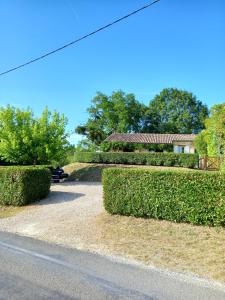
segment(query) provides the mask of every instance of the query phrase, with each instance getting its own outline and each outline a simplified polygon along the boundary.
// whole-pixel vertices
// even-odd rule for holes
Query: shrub
[[[166,150],[164,151],[172,152],[173,150],[173,145],[171,144],[147,144],[133,143],[125,142],[109,141],[105,141],[101,143],[100,148],[102,151],[107,152],[121,151],[126,152],[132,152],[136,150],[142,151],[147,150],[157,151],[161,151]]]
[[[113,141],[111,142],[105,141],[100,145],[100,149],[105,152],[114,151],[121,151],[130,152],[135,150],[136,148],[136,144],[133,144],[125,142],[119,142]],[[143,148],[142,146],[141,148]]]
[[[44,198],[48,195],[50,187],[51,179],[51,173],[49,169],[40,166],[36,167],[32,167],[30,166],[26,167],[20,166],[14,167],[0,167],[0,204],[4,205],[8,205],[21,206],[35,201]]]
[[[142,165],[165,166],[175,166],[193,168],[198,167],[199,159],[198,154],[183,154],[155,152],[156,153],[144,152],[146,153],[123,152],[75,152],[75,162],[101,163],[105,163],[126,164]]]
[[[194,224],[217,225],[225,226],[225,174],[218,172],[189,171],[181,170],[164,171],[141,169],[132,169],[112,168],[103,170],[104,207],[110,214],[118,214],[130,216],[152,218],[168,220],[178,222],[188,222]]]

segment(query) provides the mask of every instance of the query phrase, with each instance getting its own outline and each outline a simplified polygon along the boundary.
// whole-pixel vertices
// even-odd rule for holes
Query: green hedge
[[[101,163],[107,163],[139,165],[165,166],[175,166],[193,168],[198,167],[199,159],[198,154],[183,154],[155,152],[156,153],[143,152],[145,153],[123,152],[76,152],[74,158],[76,162]]]
[[[217,225],[225,226],[225,174],[218,172],[188,171],[164,171],[140,169],[124,169],[112,168],[103,170],[104,207],[110,214],[118,214],[130,216],[152,218],[168,220],[178,222],[188,222],[194,224]]]
[[[29,167],[17,166],[15,167],[0,167],[0,205],[7,205],[22,206],[40,199],[45,198],[48,194],[50,189],[51,179],[51,173],[49,169],[40,166],[36,167]]]

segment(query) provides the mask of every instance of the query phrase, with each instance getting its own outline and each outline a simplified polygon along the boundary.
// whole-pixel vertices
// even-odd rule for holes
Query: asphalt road
[[[91,299],[95,300],[102,299],[171,299],[216,300],[225,299],[225,286],[209,282],[192,277],[150,268],[145,268],[138,265],[119,262],[102,256],[49,244],[29,238],[18,236],[0,231],[0,299],[11,299],[15,300],[20,299],[26,300],[41,299]]]

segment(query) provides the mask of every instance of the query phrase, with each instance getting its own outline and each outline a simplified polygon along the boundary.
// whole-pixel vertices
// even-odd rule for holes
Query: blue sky
[[[161,0],[158,4],[120,23],[65,50],[24,68],[0,77],[0,105],[10,104],[22,108],[31,107],[38,116],[46,105],[52,110],[56,110],[66,115],[69,119],[68,130],[73,131],[76,126],[85,122],[87,118],[86,110],[97,90],[108,94],[119,89],[136,95],[138,100],[147,104],[162,89],[166,87],[176,87],[193,92],[196,96],[210,107],[216,103],[221,103],[225,101],[225,0],[219,0],[211,1],[207,0]],[[60,46],[109,22],[145,4],[148,0],[93,0],[25,0],[0,0],[0,72],[33,58]],[[70,141],[75,142],[79,139],[73,134]]]

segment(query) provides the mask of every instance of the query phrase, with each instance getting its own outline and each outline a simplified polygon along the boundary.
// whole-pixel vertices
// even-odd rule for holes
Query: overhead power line
[[[14,71],[18,69],[22,68],[26,66],[42,59],[46,58],[46,57],[51,55],[68,47],[73,45],[93,35],[110,27],[117,23],[122,21],[130,17],[135,14],[139,13],[139,12],[144,10],[148,8],[156,3],[160,1],[161,0],[156,0],[152,2],[143,6],[136,10],[118,19],[114,20],[114,21],[87,34],[62,46],[44,54],[40,56],[26,62],[20,65],[18,65],[12,68],[2,72],[0,75],[1,76]]]

